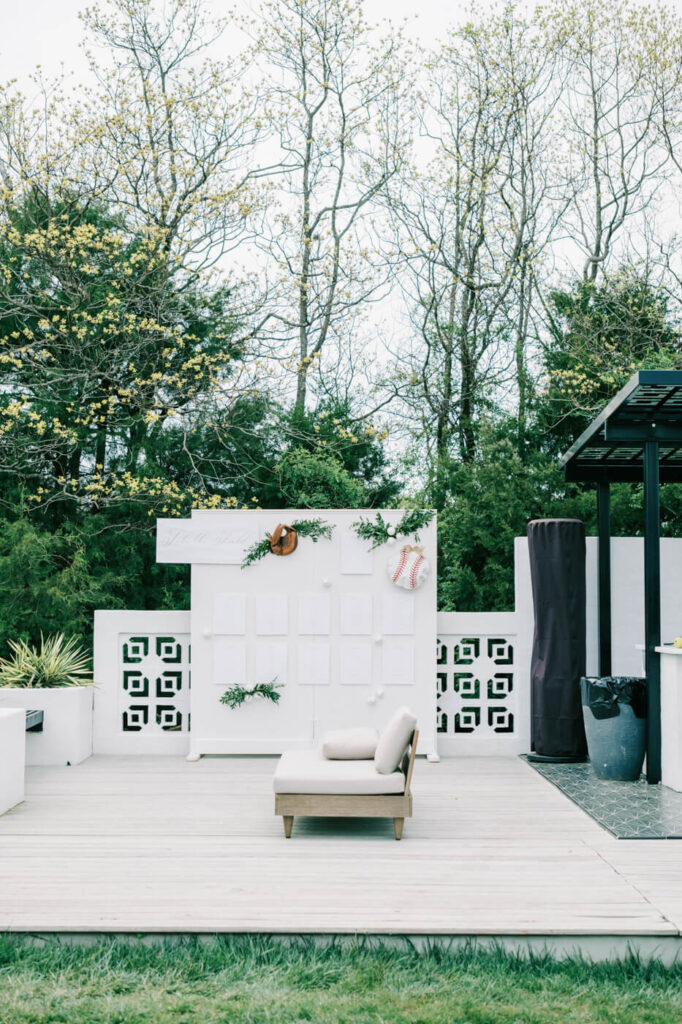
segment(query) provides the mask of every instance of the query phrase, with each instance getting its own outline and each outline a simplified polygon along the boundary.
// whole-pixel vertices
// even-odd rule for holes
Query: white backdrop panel
[[[350,525],[361,516],[373,518],[377,511],[289,510],[259,511],[195,511],[182,537],[186,552],[195,550],[190,533],[195,528],[215,545],[217,538],[262,537],[280,522],[319,517],[334,526],[332,541],[301,538],[294,553],[283,558],[269,555],[245,569],[224,559],[211,565],[202,551],[202,561],[192,563],[192,753],[273,753],[319,741],[327,729],[361,724],[381,729],[397,705],[410,704],[419,719],[421,753],[436,751],[436,696],[433,678],[433,653],[436,630],[436,519],[419,535],[432,570],[428,580],[416,593],[399,590],[389,580],[385,563],[395,547],[383,545],[370,553],[368,543],[358,539]],[[278,705],[258,698],[235,710],[220,704],[221,688],[213,684],[215,652],[228,642],[245,644],[245,687],[276,678],[283,687]],[[381,511],[386,521],[395,525],[403,514],[398,510]],[[242,595],[245,611],[240,613],[234,595]],[[415,543],[414,537],[400,538],[397,543]],[[227,632],[216,636],[216,626]]]

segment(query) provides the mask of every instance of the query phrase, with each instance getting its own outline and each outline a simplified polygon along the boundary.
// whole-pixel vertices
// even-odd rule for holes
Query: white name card
[[[232,524],[213,525],[208,522],[201,523],[197,520],[169,519],[157,519],[157,543],[156,560],[162,563],[241,564],[247,549],[260,540],[258,525],[255,521],[250,522],[246,520]]]

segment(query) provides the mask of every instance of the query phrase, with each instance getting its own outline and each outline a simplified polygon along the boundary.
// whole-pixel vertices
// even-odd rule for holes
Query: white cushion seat
[[[405,775],[400,771],[384,774],[377,772],[373,760],[330,760],[325,758],[320,749],[299,749],[285,752],[281,757],[274,775],[273,786],[275,794],[335,794],[360,795],[403,794],[405,787]]]

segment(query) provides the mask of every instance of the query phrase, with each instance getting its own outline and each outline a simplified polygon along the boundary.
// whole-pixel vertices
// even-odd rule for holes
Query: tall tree
[[[426,83],[419,97],[421,135],[428,140],[434,155],[425,168],[413,167],[390,184],[388,197],[404,266],[398,268],[411,310],[415,341],[407,360],[405,393],[415,410],[423,416],[436,468],[454,456],[470,462],[476,453],[476,418],[491,400],[493,390],[508,388],[516,372],[524,416],[528,391],[526,341],[530,331],[536,265],[548,242],[553,216],[546,211],[550,200],[559,195],[560,175],[551,185],[547,161],[542,159],[556,88],[554,55],[542,52],[535,31],[508,9],[489,25],[467,25],[450,33],[438,53],[428,58]]]
[[[310,386],[311,370],[334,346],[343,348],[353,332],[359,313],[378,293],[387,276],[372,239],[372,213],[380,191],[401,165],[403,146],[400,97],[406,88],[401,36],[388,33],[378,42],[365,21],[360,0],[269,0],[264,5],[256,44],[269,82],[267,97],[272,123],[284,155],[279,204],[270,214],[266,233],[259,241],[267,253],[278,286],[265,339],[266,352],[295,375],[295,408],[302,413]]]
[[[205,0],[107,0],[106,4],[88,8],[81,17],[88,33],[90,63],[101,92],[86,103],[84,126],[86,151],[93,167],[107,168],[107,200],[124,213],[133,228],[155,231],[168,258],[178,262],[187,270],[211,265],[243,240],[247,222],[260,203],[257,181],[267,171],[256,163],[254,148],[264,134],[259,93],[245,84],[246,61],[241,57],[222,61],[211,56],[226,24],[207,18]]]
[[[585,281],[595,282],[623,237],[626,224],[634,228],[637,218],[648,215],[665,176],[668,154],[660,143],[661,102],[651,84],[651,65],[659,61],[667,49],[662,21],[657,30],[648,9],[625,0],[613,3],[602,0],[589,0],[585,3],[565,3],[560,0],[541,11],[540,20],[550,45],[558,48],[567,71],[567,86],[560,95],[563,126],[561,149],[571,176],[577,185],[565,225],[569,239],[582,255],[582,275]]]

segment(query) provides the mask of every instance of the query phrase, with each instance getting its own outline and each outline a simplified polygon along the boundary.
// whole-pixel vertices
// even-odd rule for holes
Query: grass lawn
[[[557,962],[548,957],[525,959],[495,952],[393,949],[359,941],[358,946],[317,948],[303,940],[289,946],[264,938],[217,939],[206,944],[187,939],[154,946],[105,941],[89,946],[62,945],[55,939],[36,944],[17,937],[1,937],[0,942],[0,1024],[62,1024],[274,1024],[292,1024],[305,1021],[338,1024],[542,1024],[552,1023],[668,1024],[682,1019],[682,964],[668,969],[655,962],[628,961],[593,965],[581,960]]]

